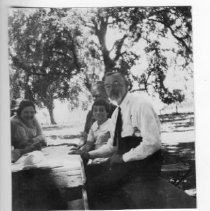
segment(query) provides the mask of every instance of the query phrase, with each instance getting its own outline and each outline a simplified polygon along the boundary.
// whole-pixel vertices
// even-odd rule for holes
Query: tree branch
[[[77,16],[84,26],[90,28],[90,29],[94,29],[94,25],[88,24],[80,15],[79,17]]]
[[[127,51],[125,51],[117,55],[117,60],[115,60],[116,58],[116,56],[114,60],[115,62],[121,57],[123,57],[123,55],[127,54]]]
[[[76,49],[76,45],[72,36],[70,32],[68,31],[67,30],[67,34],[69,37],[71,41],[72,39],[72,50],[71,48],[74,59],[74,63],[77,70],[80,71],[81,70],[79,60],[77,56]]]
[[[174,36],[180,43],[181,41],[181,44],[185,47],[186,51],[190,54],[192,54],[192,51],[187,45],[183,39],[185,38],[183,37],[178,37],[175,33],[173,29],[172,29],[170,25],[167,24],[162,21],[154,19],[149,18],[148,20],[151,21],[157,22],[162,24],[166,27],[170,29],[172,36]]]
[[[119,57],[123,55],[124,53],[125,52],[121,53],[121,51],[124,41],[124,40],[129,36],[125,34],[122,38],[115,42],[115,45],[117,45],[116,48],[116,55],[114,59],[115,63],[119,58]]]

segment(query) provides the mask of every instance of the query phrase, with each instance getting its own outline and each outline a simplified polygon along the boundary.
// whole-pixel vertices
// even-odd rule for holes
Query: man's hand
[[[84,153],[85,152],[87,152],[86,149],[82,149],[74,148],[70,150],[68,154],[76,154],[80,155]]]
[[[81,155],[82,154],[82,150],[77,149],[74,149],[70,150],[71,151],[67,154],[77,154]]]
[[[69,154],[76,154],[80,155],[83,161],[83,162],[87,163],[87,162],[90,158],[90,154],[88,152],[81,150],[75,150],[68,153]]]
[[[122,155],[118,154],[114,154],[110,159],[110,163],[111,167],[112,167],[119,164],[124,163],[123,158],[122,160]]]

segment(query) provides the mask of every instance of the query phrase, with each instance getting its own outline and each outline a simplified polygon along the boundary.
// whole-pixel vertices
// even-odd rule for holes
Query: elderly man
[[[103,164],[104,171],[99,176],[98,174],[94,177],[93,175],[89,176],[87,167],[87,188],[90,207],[93,206],[94,198],[97,196],[113,192],[124,183],[129,181],[137,177],[149,178],[158,176],[160,172],[161,162],[161,154],[160,150],[161,146],[160,131],[160,123],[156,114],[150,102],[147,98],[140,95],[135,95],[128,92],[128,83],[125,76],[118,72],[105,75],[104,84],[105,82],[105,88],[109,98],[117,103],[118,107],[113,113],[112,118],[115,131],[113,137],[111,137],[106,145],[100,148],[81,155],[83,159],[102,157],[106,157],[111,156],[107,162]]]

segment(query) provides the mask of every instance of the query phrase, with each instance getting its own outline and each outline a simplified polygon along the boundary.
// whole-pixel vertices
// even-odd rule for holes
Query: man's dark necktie
[[[122,108],[118,107],[118,114],[116,124],[114,137],[113,146],[118,146],[119,148],[119,143],[121,138],[122,126],[122,122],[121,109]]]

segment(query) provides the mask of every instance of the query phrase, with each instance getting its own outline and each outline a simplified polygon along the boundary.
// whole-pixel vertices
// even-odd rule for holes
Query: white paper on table
[[[33,168],[37,166],[37,164],[41,162],[44,158],[44,156],[42,152],[40,151],[34,151],[29,153],[28,153],[20,157],[16,162],[12,164],[12,171],[17,171],[21,170],[25,168]]]
[[[35,152],[28,153],[24,155],[20,158],[14,163],[12,165],[12,172],[14,172],[22,170],[26,168],[28,169],[31,168],[57,168],[62,167],[60,168],[77,169],[81,169],[81,159],[79,155],[66,155],[68,154],[60,155],[58,158],[57,156],[53,157],[49,155],[47,155],[40,151],[33,151]]]

